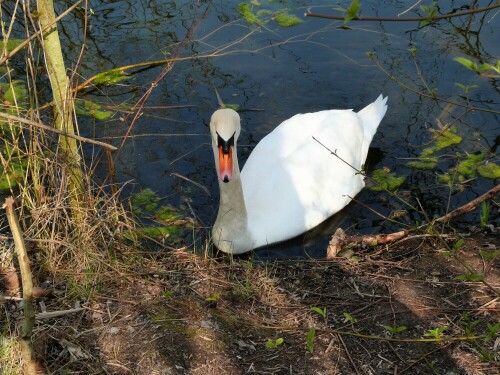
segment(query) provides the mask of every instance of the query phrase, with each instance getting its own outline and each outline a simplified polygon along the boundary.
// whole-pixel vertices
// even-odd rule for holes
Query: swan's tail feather
[[[363,123],[364,135],[364,139],[362,149],[362,158],[363,162],[365,161],[368,151],[369,146],[378,127],[387,110],[387,104],[386,104],[388,97],[384,98],[382,94],[375,101],[364,108],[357,113],[361,118]]]

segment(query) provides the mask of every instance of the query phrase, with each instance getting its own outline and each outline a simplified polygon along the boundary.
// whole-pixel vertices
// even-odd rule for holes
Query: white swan
[[[345,207],[364,186],[363,178],[354,168],[360,170],[366,159],[369,146],[379,124],[387,110],[386,99],[381,94],[377,100],[357,113],[350,110],[330,110],[296,115],[285,121],[259,142],[249,157],[240,175],[237,154],[237,142],[240,131],[240,116],[233,110],[224,108],[218,110],[212,115],[210,129],[220,192],[220,206],[212,232],[213,243],[223,252],[236,254],[243,253],[262,246],[290,239],[311,229]],[[317,141],[336,153],[338,157],[332,154]]]

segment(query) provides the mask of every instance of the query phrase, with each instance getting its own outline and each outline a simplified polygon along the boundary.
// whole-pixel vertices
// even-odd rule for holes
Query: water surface
[[[214,221],[218,206],[218,190],[208,130],[209,118],[218,105],[212,86],[217,86],[224,102],[239,105],[243,128],[239,149],[241,166],[256,143],[282,121],[297,113],[332,108],[360,109],[382,93],[389,96],[389,109],[373,141],[370,156],[371,168],[386,168],[407,179],[401,189],[414,205],[417,198],[430,217],[443,215],[448,207],[455,207],[477,197],[498,182],[482,178],[474,178],[463,186],[463,191],[452,191],[436,177],[457,164],[455,153],[495,150],[499,141],[499,115],[478,111],[467,113],[463,109],[420,96],[396,83],[374,65],[366,52],[375,52],[380,64],[400,81],[416,90],[436,89],[439,96],[465,105],[464,92],[455,84],[478,85],[470,94],[470,104],[482,108],[500,110],[498,79],[480,77],[454,61],[453,57],[464,56],[476,61],[495,63],[500,55],[499,34],[500,16],[494,11],[473,16],[444,20],[422,28],[415,22],[352,22],[342,29],[344,22],[304,17],[307,7],[315,12],[338,14],[328,1],[305,1],[261,2],[259,9],[275,10],[284,9],[302,19],[304,23],[290,28],[281,28],[272,20],[261,26],[249,24],[238,14],[238,1],[193,2],[135,1],[117,1],[90,1],[93,13],[89,20],[88,49],[81,73],[86,77],[112,68],[175,56],[183,57],[154,89],[116,160],[121,183],[127,182],[126,193],[150,187],[170,205],[186,207],[188,212],[208,228]],[[353,204],[340,226],[354,233],[388,232],[399,227],[367,209],[365,205],[387,216],[407,208],[385,193],[366,189],[356,197],[362,204]],[[110,105],[133,105],[163,70],[164,66],[142,71],[119,85],[93,91],[88,97]],[[465,141],[447,149],[436,170],[424,171],[408,168],[408,158],[415,158],[432,139],[429,129],[437,129],[452,123]],[[257,252],[261,256],[323,256],[332,228],[315,237],[312,245],[301,238],[272,249]],[[120,145],[133,117],[123,114],[106,122],[82,121],[84,132]],[[406,10],[406,2],[374,0],[366,0],[362,2],[362,16],[394,16]],[[444,13],[465,8],[471,1],[451,1],[438,12]],[[77,24],[67,24],[64,29],[69,41],[81,38]],[[407,223],[425,220],[419,214],[409,211],[398,219]],[[480,215],[476,212],[461,218],[461,225],[478,224]],[[197,22],[196,30],[183,49],[178,46]],[[417,65],[426,83],[420,78],[410,48],[415,48]],[[76,58],[79,49],[69,49],[69,59]],[[498,220],[498,212],[492,212],[492,220]],[[207,187],[208,194],[196,184]]]

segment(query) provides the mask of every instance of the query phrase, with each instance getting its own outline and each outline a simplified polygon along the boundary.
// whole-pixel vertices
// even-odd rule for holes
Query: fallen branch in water
[[[458,216],[469,212],[475,209],[482,202],[491,198],[500,192],[500,183],[482,195],[468,203],[439,218],[434,221],[441,222],[447,222],[454,218]]]
[[[404,230],[388,234],[366,235],[347,235],[340,227],[332,237],[327,248],[326,260],[330,260],[336,257],[338,253],[343,247],[351,245],[364,245],[373,246],[392,242],[403,239],[410,234],[412,230]],[[437,219],[430,223],[425,224],[416,228],[416,230],[423,229],[435,222],[444,223],[449,222],[451,219],[469,212],[476,208],[479,204],[493,197],[500,192],[500,183],[488,191],[470,202]]]

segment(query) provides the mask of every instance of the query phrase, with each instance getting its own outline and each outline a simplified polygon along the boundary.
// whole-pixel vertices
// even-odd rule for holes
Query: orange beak
[[[229,182],[233,177],[233,159],[232,154],[233,148],[231,145],[228,153],[224,153],[222,146],[219,146],[219,178],[224,182]]]

